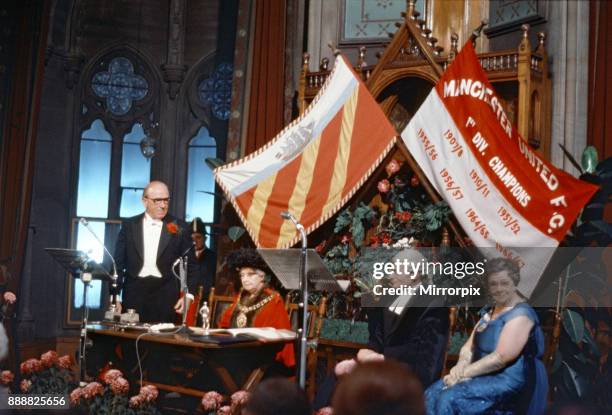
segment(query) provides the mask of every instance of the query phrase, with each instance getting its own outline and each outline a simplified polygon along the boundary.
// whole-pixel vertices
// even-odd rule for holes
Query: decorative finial
[[[536,52],[541,53],[543,53],[545,49],[545,45],[546,35],[544,32],[540,32],[537,34],[538,40],[538,45],[536,49]]]
[[[365,60],[366,52],[367,49],[366,46],[361,46],[359,49],[358,59],[358,63],[357,64],[358,68],[363,68],[363,67],[367,66],[367,64]]]
[[[308,52],[304,52],[303,54],[303,58],[302,62],[303,66],[306,66],[306,68],[309,64],[310,58],[310,54]]]
[[[530,28],[528,24],[523,24],[521,27],[523,34],[521,42],[519,46],[519,52],[525,53],[529,53],[531,52],[531,48],[529,40],[528,32]]]
[[[528,32],[530,27],[529,24],[523,24],[521,27],[521,29],[523,33],[523,38],[525,38],[525,40],[528,36]]]
[[[320,64],[320,68],[319,66],[320,71],[328,71],[329,65],[329,60],[327,57],[323,57],[325,58],[322,58]]]
[[[341,52],[333,43],[329,42],[328,45],[328,46],[332,51],[332,52],[335,57],[339,55]]]
[[[483,29],[487,24],[488,26],[488,19],[482,19],[480,25],[476,28],[475,28],[470,37],[473,44],[480,37]]]
[[[451,50],[455,52],[458,52],[458,40],[459,38],[457,33],[452,33],[451,36]]]
[[[459,40],[458,34],[453,32],[451,35],[451,44],[449,53],[448,58],[449,56],[449,61],[452,61],[454,59],[458,52],[458,38]]]
[[[408,8],[407,12],[408,16],[411,16],[415,9],[415,6],[416,0],[408,0]]]

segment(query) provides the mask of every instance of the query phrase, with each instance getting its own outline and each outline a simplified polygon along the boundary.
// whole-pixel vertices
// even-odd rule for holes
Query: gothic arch
[[[134,122],[139,122],[148,129],[155,122],[159,120],[160,90],[162,83],[161,75],[156,66],[152,64],[151,59],[141,52],[128,44],[117,42],[99,50],[85,65],[78,84],[79,98],[78,102],[79,106],[77,110],[79,114],[78,130],[79,132],[97,118],[103,119],[110,133],[114,136],[123,135],[130,130]],[[133,74],[146,80],[147,92],[141,99],[131,101],[129,109],[123,113],[114,113],[110,111],[104,98],[95,93],[92,86],[92,79],[96,74],[109,71],[109,63],[116,58],[127,58],[133,66]]]

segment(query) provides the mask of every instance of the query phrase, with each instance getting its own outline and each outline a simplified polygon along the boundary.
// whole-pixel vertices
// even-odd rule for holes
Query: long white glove
[[[462,378],[464,370],[467,366],[471,363],[473,354],[472,353],[471,348],[464,345],[460,351],[459,358],[455,366],[451,369],[449,374],[444,377],[443,381],[445,385],[450,386],[456,383]]]
[[[483,357],[477,361],[470,364],[464,369],[460,381],[491,373],[499,370],[504,368],[506,365],[503,360],[501,355],[496,351],[495,351]]]

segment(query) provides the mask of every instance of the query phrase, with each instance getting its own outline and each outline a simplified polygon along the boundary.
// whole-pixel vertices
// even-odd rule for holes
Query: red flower
[[[373,236],[371,237],[370,238],[370,246],[374,247],[378,247],[380,241],[378,236]]]
[[[65,369],[69,369],[72,365],[73,361],[70,355],[65,355],[58,358],[58,362],[57,363],[59,368]]]
[[[32,382],[31,381],[27,379],[23,379],[20,384],[20,388],[21,392],[26,393],[27,393],[32,384]]]
[[[179,230],[178,226],[177,224],[173,222],[170,222],[166,224],[166,229],[169,233],[174,235],[178,234]]]
[[[117,369],[111,369],[109,370],[103,374],[102,379],[105,383],[109,384],[113,381],[119,378],[123,377],[123,375],[121,371]]]
[[[232,414],[238,414],[242,412],[241,409],[247,402],[250,396],[249,392],[242,390],[236,392],[231,395],[231,404],[230,408]]]
[[[80,399],[82,395],[82,388],[79,387],[75,389],[70,393],[70,399],[71,403],[73,406],[77,406],[79,403]]]
[[[157,399],[159,393],[157,388],[153,385],[148,385],[141,387],[139,394],[140,395],[142,396],[144,401],[147,402],[151,402]]]
[[[397,160],[393,159],[386,165],[386,167],[385,168],[388,176],[390,176],[400,170],[400,164]]]
[[[58,360],[57,353],[51,350],[41,355],[41,360],[40,358],[41,363],[44,368],[49,368],[54,365],[57,361]]]
[[[384,193],[388,192],[390,189],[390,182],[386,179],[382,179],[384,180],[379,181],[377,187],[379,192]]]
[[[118,378],[112,380],[109,384],[111,391],[116,395],[123,395],[128,393],[129,389],[129,384],[127,380],[122,377],[118,377]]]
[[[0,373],[0,383],[5,386],[13,382],[14,378],[14,374],[10,371],[9,370],[5,370]]]
[[[419,180],[415,174],[414,176],[412,176],[410,183],[412,187],[418,187],[420,184]]]
[[[201,404],[204,411],[210,412],[215,411],[219,409],[223,401],[223,396],[215,391],[209,391],[202,397]]]
[[[42,364],[38,359],[32,358],[21,363],[20,368],[21,373],[26,376],[33,373],[38,372],[43,368]]]
[[[401,218],[400,218],[403,222],[407,222],[411,219],[412,215],[410,212],[406,211],[402,212],[401,213]]]
[[[92,398],[97,395],[101,395],[100,396],[104,394],[104,387],[98,382],[90,382],[90,383],[83,387],[81,396],[85,399],[88,399]]]
[[[382,237],[382,243],[385,244],[389,244],[393,241],[392,240],[389,234],[384,234]]]
[[[132,396],[129,400],[129,406],[132,408],[136,408],[140,407],[143,402],[143,398],[142,395],[134,395],[136,396]]]

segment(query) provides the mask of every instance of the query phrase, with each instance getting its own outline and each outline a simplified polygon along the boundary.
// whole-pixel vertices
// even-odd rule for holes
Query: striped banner
[[[597,190],[596,186],[579,180],[556,168],[529,146],[512,125],[478,61],[472,45],[469,40],[433,89],[401,135],[404,142],[436,190],[448,203],[461,226],[477,247],[484,248],[482,254],[508,257],[516,260],[521,268],[520,290],[526,297],[531,294],[559,242],[563,239],[582,208]],[[546,250],[533,250],[540,247],[554,248]]]
[[[300,237],[294,226],[279,215],[283,211],[290,211],[310,233],[332,216],[351,198],[394,146],[397,133],[363,83],[344,58],[339,55],[332,72],[308,109],[261,149],[241,159],[215,169],[215,178],[233,205],[257,247],[274,248],[286,248],[295,244]]]

